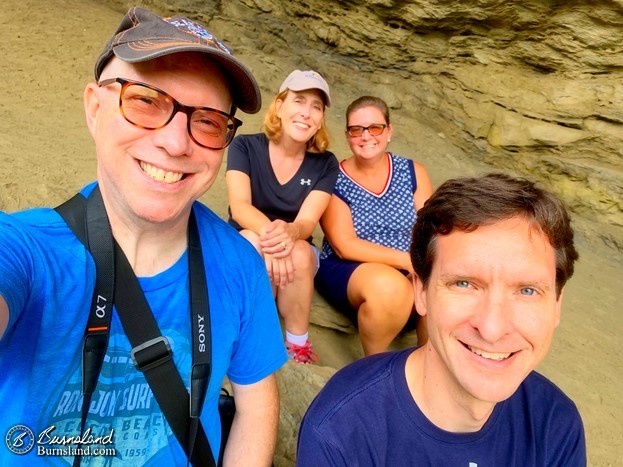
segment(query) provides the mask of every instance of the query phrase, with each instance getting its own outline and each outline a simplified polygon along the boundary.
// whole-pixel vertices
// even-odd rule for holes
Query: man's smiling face
[[[117,210],[120,217],[159,223],[182,217],[187,213],[192,202],[204,194],[214,181],[220,168],[224,151],[209,149],[198,145],[188,134],[187,115],[179,111],[165,127],[155,130],[148,130],[132,124],[124,118],[119,109],[120,84],[116,83],[106,86],[89,85],[85,93],[85,105],[89,127],[96,143],[98,159],[98,180],[104,196],[111,208]],[[103,71],[101,79],[120,77],[149,84],[163,90],[181,103],[192,106],[209,107],[229,113],[231,106],[231,96],[224,75],[216,64],[198,53],[179,53],[133,65],[113,58]]]
[[[543,360],[549,348],[554,331],[559,322],[562,297],[556,298],[555,253],[546,236],[536,229],[523,217],[515,217],[490,225],[481,226],[471,232],[456,230],[447,235],[439,235],[434,242],[435,257],[430,278],[426,288],[416,279],[416,306],[419,313],[426,315],[429,338],[427,353],[435,369],[430,375],[438,387],[464,402],[474,401],[499,402],[511,396],[528,374]]]

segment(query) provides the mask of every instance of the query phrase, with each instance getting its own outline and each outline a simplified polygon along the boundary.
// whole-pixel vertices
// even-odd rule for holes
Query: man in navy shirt
[[[470,467],[503,465],[578,466],[587,465],[583,425],[575,404],[547,379],[533,370],[547,354],[555,328],[559,325],[564,285],[572,274],[577,255],[568,213],[558,198],[528,181],[494,173],[481,177],[450,180],[443,184],[419,211],[412,238],[411,257],[416,275],[414,282],[417,312],[426,318],[429,340],[422,347],[367,357],[348,366],[335,375],[317,397],[304,418],[299,435],[298,462],[300,466],[342,465],[346,466],[447,465]]]

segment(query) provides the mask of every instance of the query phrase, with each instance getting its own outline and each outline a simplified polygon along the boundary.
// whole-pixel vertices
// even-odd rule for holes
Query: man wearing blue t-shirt
[[[95,63],[95,81],[85,86],[84,103],[87,125],[94,139],[97,153],[97,181],[82,190],[87,208],[80,223],[88,233],[88,249],[55,209],[33,209],[12,214],[0,213],[0,435],[0,465],[184,465],[190,458],[218,460],[221,435],[218,402],[224,376],[230,378],[237,410],[222,460],[227,465],[270,465],[276,442],[279,402],[274,374],[287,359],[272,293],[261,258],[248,242],[198,200],[215,181],[226,149],[241,122],[233,116],[237,109],[254,114],[262,107],[259,88],[251,73],[202,25],[183,17],[162,18],[140,8],[131,8]],[[83,405],[83,343],[88,358],[87,337],[104,335],[107,342],[90,404]],[[127,324],[138,309],[150,308],[161,336],[131,346]],[[113,256],[116,268],[127,257],[130,274],[115,271],[114,302],[94,293],[107,279],[98,268]],[[183,394],[170,405],[182,416],[173,424],[159,398],[178,382]],[[122,293],[137,281],[136,306],[120,307]],[[148,375],[172,367],[175,378],[161,377],[156,385]],[[112,319],[104,327],[86,325],[108,315]],[[205,360],[208,336],[211,340],[211,359]],[[148,320],[140,319],[138,328],[142,332]],[[104,262],[94,251],[106,252]],[[148,307],[139,304],[143,295]],[[86,368],[94,369],[85,357]]]
[[[577,255],[567,210],[558,198],[528,181],[494,173],[476,178],[464,178],[446,181],[418,212],[410,253],[416,276],[414,280],[417,313],[426,317],[429,340],[422,347],[366,357],[337,372],[315,399],[301,423],[298,447],[298,466],[453,466],[476,467],[508,465],[523,466],[586,466],[586,453],[583,425],[575,404],[549,380],[534,371],[547,353],[555,329],[559,323],[564,286],[572,274]]]

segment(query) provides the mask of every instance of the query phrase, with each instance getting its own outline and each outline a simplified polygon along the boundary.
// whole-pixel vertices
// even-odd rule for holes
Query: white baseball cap
[[[296,70],[289,74],[282,84],[279,89],[280,93],[287,89],[294,91],[300,91],[312,89],[318,89],[324,93],[326,102],[325,103],[328,108],[331,104],[331,99],[328,85],[324,78],[317,72],[313,70],[308,70],[304,71]]]

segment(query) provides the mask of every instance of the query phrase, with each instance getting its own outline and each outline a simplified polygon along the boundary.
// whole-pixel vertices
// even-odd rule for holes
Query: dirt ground
[[[95,177],[95,157],[92,143],[84,122],[81,97],[85,83],[92,78],[93,63],[108,36],[116,27],[121,17],[120,13],[90,0],[49,0],[44,3],[37,0],[24,0],[20,2],[3,2],[0,14],[0,47],[2,51],[0,98],[0,209],[8,212],[28,207],[57,205]],[[623,326],[622,256],[589,238],[579,235],[578,244],[581,256],[575,275],[567,286],[562,322],[557,332],[549,355],[539,369],[565,391],[578,405],[586,426],[589,466],[623,466],[623,400],[620,386],[623,382],[623,354],[620,349]],[[436,185],[449,177],[481,172],[484,168],[464,160],[460,160],[429,142],[434,136],[422,128],[416,141],[411,133],[397,128],[392,150],[407,157],[415,157],[427,166]],[[360,354],[357,338],[316,326],[311,332],[324,365],[340,367]],[[217,182],[203,200],[219,214],[225,216],[227,200],[222,170]],[[261,116],[241,116],[244,121],[243,132],[256,132],[259,128]],[[333,135],[342,135],[340,117],[334,114],[329,120]],[[346,156],[345,143],[337,138],[333,149],[340,158]],[[251,52],[241,56],[252,68],[259,63]],[[408,127],[398,114],[394,125]]]

